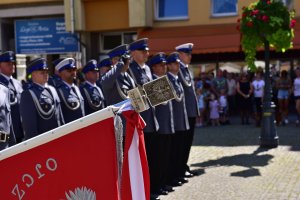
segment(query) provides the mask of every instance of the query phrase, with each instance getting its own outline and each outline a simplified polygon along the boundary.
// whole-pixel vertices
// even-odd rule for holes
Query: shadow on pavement
[[[259,146],[259,137],[262,129],[254,127],[254,125],[241,125],[237,123],[233,123],[235,124],[216,127],[212,127],[196,128],[195,133],[193,145],[206,146],[251,146],[255,145]],[[290,146],[290,151],[300,151],[300,128],[295,126],[294,124],[289,124],[285,126],[276,127],[276,130],[279,137],[279,145]]]
[[[200,163],[192,164],[193,167],[201,167],[197,170],[201,170],[205,171],[205,169],[214,167],[225,166],[239,166],[244,167],[249,169],[231,173],[231,176],[235,176],[247,178],[248,177],[259,176],[261,175],[259,171],[260,170],[254,167],[260,167],[267,166],[271,160],[274,156],[267,154],[260,155],[258,154],[269,150],[268,149],[260,148],[256,150],[251,154],[242,154],[230,156],[223,157],[215,160],[211,160]]]

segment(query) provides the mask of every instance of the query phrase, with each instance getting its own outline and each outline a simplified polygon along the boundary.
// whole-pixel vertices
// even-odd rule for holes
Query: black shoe
[[[159,191],[159,194],[162,195],[168,195],[168,191],[165,190],[161,188]]]
[[[183,178],[179,178],[178,181],[180,181],[182,183],[188,183],[189,182],[187,178],[181,177]]]
[[[159,196],[156,194],[150,194],[150,200],[160,200]]]
[[[187,171],[186,170],[184,177],[186,178],[190,178],[194,176],[193,174]]]
[[[170,185],[174,187],[181,186],[184,184],[182,182],[175,180],[174,180],[168,185]]]
[[[161,195],[167,195],[168,193],[168,191],[161,189],[153,191],[153,194],[157,194],[158,196]]]
[[[188,172],[194,176],[199,176],[199,173],[195,171],[187,170],[187,172]]]
[[[175,191],[173,187],[168,185],[165,185],[161,188],[164,190],[170,193],[171,192]]]

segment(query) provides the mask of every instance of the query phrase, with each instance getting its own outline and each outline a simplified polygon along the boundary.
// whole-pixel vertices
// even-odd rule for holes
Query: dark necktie
[[[178,87],[178,91],[180,95],[182,93],[181,86],[180,82],[178,78],[176,78],[176,80]]]
[[[76,90],[74,86],[71,86],[72,91],[74,92],[76,96],[78,96]]]
[[[51,88],[45,87],[44,88],[50,95],[52,98],[52,93],[50,89]]]
[[[15,87],[11,78],[10,77],[9,82],[11,85],[13,90],[15,90]]]

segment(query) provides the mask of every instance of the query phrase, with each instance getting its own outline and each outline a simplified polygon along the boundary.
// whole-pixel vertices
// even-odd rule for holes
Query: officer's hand
[[[124,65],[125,65],[129,64],[130,56],[126,54],[125,54],[121,56],[121,60],[123,61]]]

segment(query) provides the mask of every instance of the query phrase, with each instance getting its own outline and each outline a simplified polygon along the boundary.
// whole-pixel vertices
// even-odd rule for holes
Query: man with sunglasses
[[[63,116],[61,111],[60,100],[56,91],[54,87],[48,85],[47,82],[49,77],[48,73],[48,69],[45,58],[37,58],[30,62],[27,67],[27,73],[31,75],[31,80],[32,82],[29,86],[21,95],[20,108],[20,112],[23,126],[25,134],[25,139],[31,138],[48,131],[60,126],[64,124]]]
[[[0,55],[0,83],[1,83],[6,86],[9,90],[10,100],[11,114],[13,129],[14,132],[16,137],[16,142],[19,143],[23,140],[24,136],[24,134],[21,122],[19,107],[21,94],[23,90],[21,82],[12,77],[12,76],[15,72],[15,56],[14,52],[10,51],[6,51]]]
[[[84,100],[81,94],[79,89],[74,83],[74,79],[76,78],[77,70],[75,63],[75,60],[72,58],[65,58],[56,64],[55,69],[57,70],[58,74],[62,80],[60,82],[56,89],[61,101],[62,112],[64,117],[65,123],[68,123],[84,116],[85,116],[84,104]]]

